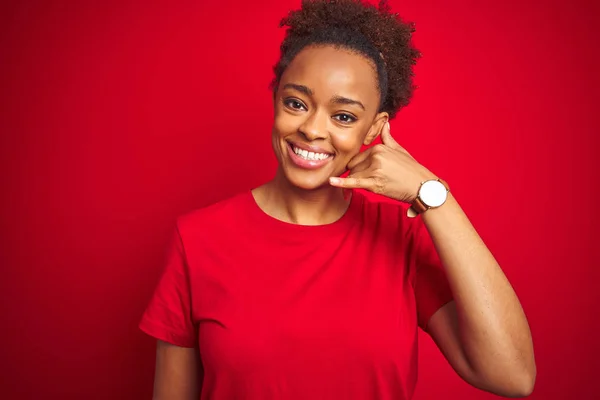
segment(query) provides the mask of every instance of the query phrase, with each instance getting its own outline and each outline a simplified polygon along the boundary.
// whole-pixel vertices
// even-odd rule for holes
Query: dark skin
[[[350,51],[329,46],[311,46],[299,53],[283,74],[274,99],[275,116],[272,133],[272,142],[279,164],[275,179],[252,191],[256,202],[265,213],[284,222],[306,225],[329,224],[341,218],[350,203],[344,189],[362,188],[395,200],[411,203],[416,196],[420,182],[437,177],[418,162],[391,136],[387,113],[378,111],[380,97],[374,64],[363,56]],[[536,372],[531,335],[527,321],[516,295],[499,266],[451,193],[444,206],[426,211],[421,217],[431,236],[446,272],[455,300],[444,306],[429,319],[427,330],[450,364],[464,380],[477,388],[507,397],[523,397],[532,393]],[[197,380],[197,350],[180,348],[159,341],[158,346],[154,399],[194,399],[199,391]],[[289,142],[317,147],[332,158],[319,169],[306,170],[292,163],[288,147]],[[381,134],[382,143],[360,153],[361,145],[370,145]],[[348,170],[349,178],[337,178]]]

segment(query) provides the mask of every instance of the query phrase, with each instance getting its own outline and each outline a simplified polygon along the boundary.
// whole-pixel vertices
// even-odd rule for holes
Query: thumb
[[[382,130],[381,135],[382,142],[384,145],[389,146],[393,148],[397,148],[400,146],[392,136],[391,133],[390,124],[388,121],[384,126]]]

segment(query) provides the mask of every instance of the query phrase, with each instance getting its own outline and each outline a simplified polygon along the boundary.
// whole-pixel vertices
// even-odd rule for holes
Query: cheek
[[[292,116],[289,114],[282,111],[276,111],[274,118],[273,133],[278,136],[283,137],[289,136],[289,135],[297,130],[299,122],[297,117]]]
[[[359,152],[361,148],[366,134],[359,130],[349,129],[338,134],[333,136],[333,144],[337,150],[341,153],[350,157],[354,156]]]

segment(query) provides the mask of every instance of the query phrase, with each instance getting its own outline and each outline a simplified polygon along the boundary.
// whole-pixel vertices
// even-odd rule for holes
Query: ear
[[[389,114],[386,112],[382,112],[377,114],[364,140],[363,144],[366,146],[370,145],[380,134],[382,130],[385,125],[389,120]]]

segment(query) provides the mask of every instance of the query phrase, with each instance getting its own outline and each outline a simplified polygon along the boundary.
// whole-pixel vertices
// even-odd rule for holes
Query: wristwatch
[[[443,205],[446,201],[450,190],[446,182],[439,178],[423,181],[420,185],[416,199],[408,210],[407,215],[412,218],[432,208],[437,208]]]

